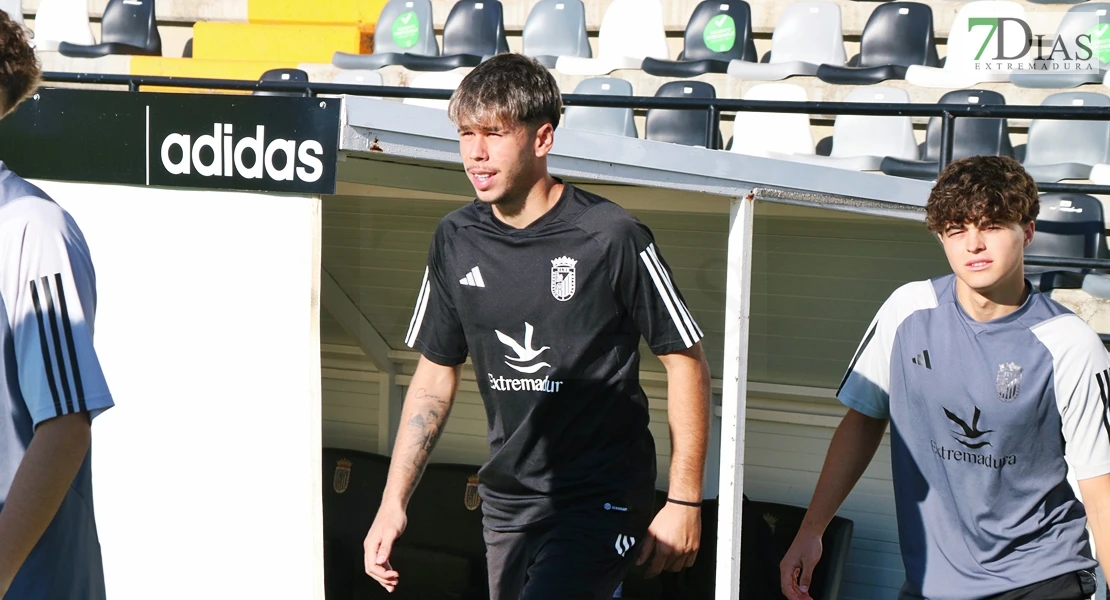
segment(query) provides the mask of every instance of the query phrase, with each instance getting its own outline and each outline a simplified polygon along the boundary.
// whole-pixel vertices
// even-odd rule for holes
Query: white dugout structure
[[[441,109],[355,96],[311,98],[45,90],[0,124],[0,159],[41,186],[74,215],[86,233],[98,273],[99,307],[96,342],[118,405],[94,424],[95,501],[110,595],[116,599],[165,598],[320,598],[324,597],[321,504],[321,445],[343,445],[388,455],[415,355],[402,343],[429,240],[437,218],[473,196],[462,170],[455,131]],[[919,224],[930,183],[559,128],[549,167],[555,175],[616,200],[657,230],[674,223],[674,233],[657,234],[707,338],[716,407],[705,497],[720,497],[716,598],[738,597],[741,513],[750,417],[760,423],[751,443],[761,448],[755,477],[770,497],[806,504],[834,423],[843,412],[830,395],[872,313],[897,281],[941,273],[944,257]],[[886,598],[902,583],[885,448],[848,511],[856,511],[856,559],[840,597]],[[480,462],[485,423],[470,372],[438,457]],[[650,397],[663,487],[668,455],[664,372],[645,354],[643,381]],[[769,297],[755,285],[759,326],[753,331],[753,277],[783,291]],[[774,232],[763,238],[756,224],[765,218]],[[798,427],[819,428],[818,437],[795,433]],[[846,285],[855,298],[830,293]],[[815,326],[828,340],[801,332]],[[830,281],[854,270],[857,280]]]

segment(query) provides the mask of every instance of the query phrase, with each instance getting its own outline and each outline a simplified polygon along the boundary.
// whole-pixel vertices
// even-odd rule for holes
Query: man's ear
[[[1030,221],[1022,226],[1024,239],[1023,248],[1027,248],[1032,241],[1035,233],[1035,221]]]
[[[554,141],[554,126],[549,123],[545,123],[536,130],[534,141],[535,152],[537,157],[545,157],[552,149]]]

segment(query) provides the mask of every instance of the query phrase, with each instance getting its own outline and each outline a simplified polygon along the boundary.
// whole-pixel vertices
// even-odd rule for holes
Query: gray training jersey
[[[890,419],[892,466],[900,542],[907,580],[903,591],[931,599],[969,600],[1003,592],[1081,569],[1094,569],[1084,509],[1067,480],[1069,468],[1079,480],[1110,473],[1110,429],[1107,412],[1110,358],[1097,335],[1077,316],[1036,290],[1016,312],[985,324],[974,321],[956,300],[954,274],[933,280],[910,283],[895,291],[879,310],[859,348],[837,396],[845,405],[870,417]]]
[[[93,268],[83,236],[70,216],[39,189],[22,180],[0,163],[0,512],[8,500],[14,476],[38,426],[52,418],[81,411],[92,417],[114,405],[92,343],[96,300]],[[57,514],[17,574],[6,597],[21,600],[102,600],[105,596],[100,548],[94,519],[90,459],[87,455]]]

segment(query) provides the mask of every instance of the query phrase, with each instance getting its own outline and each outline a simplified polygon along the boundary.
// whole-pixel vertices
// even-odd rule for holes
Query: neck
[[[957,277],[957,299],[971,318],[979,322],[986,322],[1006,316],[1018,310],[1024,303],[1030,292],[1026,289],[1023,270],[1018,272],[1018,276],[1010,277],[987,290],[974,290]]]
[[[552,177],[545,173],[543,177],[536,181],[527,191],[517,198],[507,199],[492,205],[493,214],[501,221],[512,227],[520,229],[528,226],[540,218],[554,207],[563,192],[563,184],[559,183]]]

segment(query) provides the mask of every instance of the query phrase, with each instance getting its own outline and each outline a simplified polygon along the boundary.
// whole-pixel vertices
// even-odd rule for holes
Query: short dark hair
[[[1039,196],[1036,183],[1019,162],[1010,157],[986,156],[974,156],[953,161],[940,174],[929,196],[926,207],[926,223],[930,231],[940,234],[948,225],[988,222],[1025,224],[1035,220],[1039,213]]]
[[[504,53],[492,57],[475,67],[462,81],[452,96],[449,105],[449,116],[456,125],[477,124],[496,122],[507,123],[520,123],[537,127],[549,122],[554,128],[559,124],[562,110],[562,98],[557,82],[548,69],[532,58],[516,53]]]
[[[9,114],[22,102],[34,93],[41,81],[41,66],[25,29],[4,11],[0,11],[0,103],[0,117]]]

